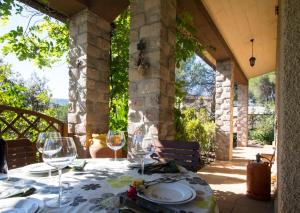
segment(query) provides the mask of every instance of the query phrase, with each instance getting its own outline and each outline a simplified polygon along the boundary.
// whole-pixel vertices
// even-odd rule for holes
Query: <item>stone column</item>
[[[109,23],[97,15],[88,10],[83,10],[71,18],[69,23],[70,33],[70,57],[69,80],[69,98],[68,129],[69,133],[73,134],[77,144],[78,152],[80,157],[85,157],[89,156],[85,146],[86,142],[90,139],[92,133],[106,133],[108,130],[109,108],[109,66],[110,34],[111,27]]]
[[[216,68],[216,93],[215,97],[216,103],[215,111],[216,133],[216,158],[219,160],[231,160],[232,156],[233,138],[233,116],[234,80],[233,76],[234,62],[230,60],[224,61],[218,61]]]
[[[279,39],[278,52],[278,56],[279,66],[276,74],[278,90],[277,98],[279,98],[278,103],[278,144],[277,148],[278,156],[278,213],[293,212],[300,212],[300,180],[300,123],[300,70],[300,4],[299,0],[281,0],[279,3],[279,29],[277,38]]]
[[[150,126],[150,131],[160,139],[174,139],[175,135],[175,127],[173,117],[173,112],[175,92],[175,53],[176,31],[176,0],[140,0],[138,1],[131,1],[130,7],[131,11],[130,42],[129,89],[129,103],[128,126],[129,140],[138,127],[146,123]],[[136,46],[140,40],[144,40],[146,44],[146,49],[144,54],[146,62],[150,65],[148,69],[139,69],[137,66],[139,52]],[[129,158],[131,157],[129,148]]]
[[[237,108],[238,112],[237,117],[237,145],[240,146],[244,147],[247,146],[248,142],[248,85],[246,85],[238,84],[238,104]]]

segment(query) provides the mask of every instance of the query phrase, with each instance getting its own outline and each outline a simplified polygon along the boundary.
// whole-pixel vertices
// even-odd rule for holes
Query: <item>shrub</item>
[[[175,108],[175,117],[177,134],[176,137],[179,140],[194,141],[199,142],[202,151],[213,151],[215,142],[215,124],[209,118],[205,109],[201,109],[197,113],[196,110],[192,108],[188,108],[181,111]]]
[[[257,125],[255,129],[250,131],[249,134],[249,139],[252,139],[264,144],[272,144],[272,142],[274,139],[274,116],[272,115],[268,115],[270,116],[263,116],[258,120]]]

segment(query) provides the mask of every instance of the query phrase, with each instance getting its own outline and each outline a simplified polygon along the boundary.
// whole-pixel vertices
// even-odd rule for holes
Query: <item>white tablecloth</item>
[[[118,209],[108,209],[104,206],[102,201],[119,193],[126,192],[133,179],[142,177],[137,171],[137,169],[132,169],[128,167],[129,163],[127,160],[120,160],[114,163],[113,159],[88,159],[87,164],[82,172],[69,170],[64,172],[62,176],[62,181],[69,184],[63,184],[67,189],[64,190],[64,195],[71,198],[72,202],[65,207],[60,209],[52,208],[44,208],[41,212],[70,212],[74,213],[89,212],[118,212]],[[186,173],[162,174],[144,175],[143,179],[147,181],[156,179],[165,176],[178,176],[183,179],[181,183],[187,184],[195,190],[197,194],[196,198],[190,203],[173,206],[180,213],[202,213],[218,212],[218,210],[212,190],[208,184],[196,174],[192,172],[184,172]],[[57,184],[57,176],[53,176],[50,180],[47,176],[43,177],[31,176],[25,168],[20,168],[10,171],[10,179],[14,185],[18,185],[22,184],[34,187],[37,189],[36,193],[30,196],[44,201],[45,200],[57,196],[58,189]]]

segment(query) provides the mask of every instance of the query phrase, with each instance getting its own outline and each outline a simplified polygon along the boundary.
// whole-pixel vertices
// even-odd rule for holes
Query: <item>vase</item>
[[[107,147],[106,142],[106,135],[104,134],[92,134],[92,139],[90,139],[89,144],[89,151],[92,158],[113,158],[114,156],[114,151]],[[117,156],[118,158],[122,158],[123,157],[123,153],[121,148],[120,150],[117,151]]]

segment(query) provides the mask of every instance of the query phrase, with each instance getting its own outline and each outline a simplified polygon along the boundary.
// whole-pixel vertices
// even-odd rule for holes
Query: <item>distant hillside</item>
[[[68,103],[68,99],[65,99],[53,98],[51,101],[52,104],[63,105],[67,105]]]

